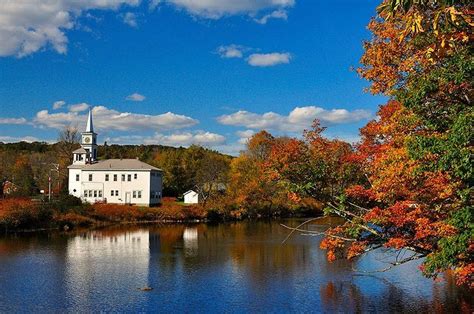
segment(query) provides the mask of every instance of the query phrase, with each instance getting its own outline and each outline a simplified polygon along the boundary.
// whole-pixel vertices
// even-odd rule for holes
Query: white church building
[[[68,166],[69,174],[69,178],[68,185],[70,194],[80,198],[84,201],[91,203],[100,202],[120,204],[130,204],[146,206],[152,206],[161,203],[162,195],[162,170],[145,163],[137,159],[117,159],[97,160],[97,135],[93,130],[92,112],[89,110],[86,131],[81,133],[81,147],[73,152],[73,161],[72,165]]]

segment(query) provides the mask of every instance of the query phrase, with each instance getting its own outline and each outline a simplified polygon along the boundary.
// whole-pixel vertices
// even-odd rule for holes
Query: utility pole
[[[51,202],[51,170],[50,170],[48,178],[48,201]]]

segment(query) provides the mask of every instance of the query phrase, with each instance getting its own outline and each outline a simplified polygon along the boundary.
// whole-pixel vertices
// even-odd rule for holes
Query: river
[[[472,311],[473,301],[469,291],[455,286],[452,276],[444,275],[435,281],[423,277],[418,268],[420,262],[414,261],[383,273],[362,274],[354,271],[352,267],[369,271],[385,268],[386,253],[376,252],[360,259],[353,264],[345,259],[328,264],[324,252],[319,247],[320,238],[295,234],[285,243],[281,243],[289,232],[278,224],[282,221],[241,222],[213,225],[204,224],[125,226],[71,233],[51,232],[0,236],[0,312],[138,312],[262,312],[269,313],[292,312],[410,312],[467,313]],[[330,220],[312,224],[309,228],[319,230],[338,221]],[[286,224],[296,226],[301,220],[284,220]],[[140,291],[144,287],[152,287],[152,291]]]

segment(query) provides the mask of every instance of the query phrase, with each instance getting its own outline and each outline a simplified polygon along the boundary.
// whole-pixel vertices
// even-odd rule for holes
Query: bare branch
[[[363,210],[367,212],[370,212],[370,210],[362,207],[351,202],[349,202],[347,203],[359,209]]]
[[[282,244],[291,236],[293,232],[297,231],[302,232],[303,235],[311,235],[315,236],[320,235],[334,238],[341,239],[341,240],[354,242],[358,240],[355,239],[347,238],[335,235],[328,234],[325,232],[321,232],[309,230],[302,229],[298,228],[299,226],[295,228],[290,227],[283,224],[279,224],[283,227],[292,230],[290,234],[285,239],[282,243]]]
[[[325,218],[326,217],[317,217],[305,221],[299,225],[295,228],[293,228],[286,226],[282,224],[281,225],[286,228],[291,229],[293,229],[282,242],[283,245],[291,236],[295,231],[300,231],[299,228],[308,223],[313,221]]]
[[[395,267],[411,261],[416,260],[422,258],[426,256],[426,254],[419,254],[415,251],[411,256],[401,260],[402,261],[395,261],[394,263],[390,263],[391,265],[385,268],[377,270],[371,271],[365,271],[356,269],[352,264],[352,270],[356,272],[369,274],[372,273],[376,273],[385,272],[390,270]]]
[[[348,215],[357,218],[362,219],[362,218],[352,213],[343,210],[338,208],[331,203],[328,203],[328,205],[332,207],[340,216],[353,223],[354,223],[353,220],[350,219],[344,216],[344,215]],[[382,237],[377,231],[362,224],[356,223],[354,224],[356,224],[360,227],[369,232],[379,237]]]

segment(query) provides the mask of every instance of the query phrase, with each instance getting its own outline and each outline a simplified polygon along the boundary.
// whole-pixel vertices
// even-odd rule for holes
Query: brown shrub
[[[162,203],[160,207],[157,207],[157,210],[161,213],[163,218],[169,220],[180,220],[197,219],[201,219],[206,217],[206,210],[202,206],[198,205],[187,205],[181,204],[176,202],[174,198],[164,198]]]
[[[61,214],[54,217],[54,220],[61,226],[67,225],[71,227],[78,227],[76,226],[84,227],[92,225],[94,222],[94,220],[88,217],[74,213],[68,213],[66,214]]]
[[[31,201],[31,200],[19,198],[10,198],[8,199],[4,199],[0,201],[0,225],[8,229],[31,228],[38,228],[46,226],[51,222],[52,210],[42,204],[38,204]]]

